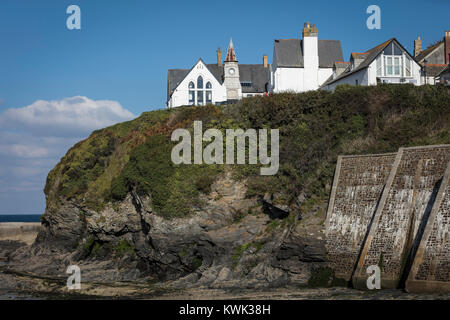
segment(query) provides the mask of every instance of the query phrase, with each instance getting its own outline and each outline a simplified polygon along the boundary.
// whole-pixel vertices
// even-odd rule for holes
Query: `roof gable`
[[[348,76],[368,67],[377,57],[381,53],[392,43],[398,46],[403,52],[407,54],[412,61],[415,61],[413,57],[409,53],[394,37],[384,42],[363,53],[360,53],[358,57],[365,58],[355,69],[351,70],[351,65],[348,66],[347,69],[334,79],[333,80],[332,76],[321,86],[323,87]]]
[[[167,99],[169,100],[171,96],[176,89],[184,80],[194,69],[197,65],[202,64],[207,72],[209,72],[213,78],[214,78],[221,84],[223,83],[222,78],[219,71],[212,67],[210,67],[214,65],[209,65],[205,64],[201,57],[196,62],[191,69],[168,69],[168,94]],[[223,68],[221,67],[218,69],[222,69],[222,75],[223,73]]]

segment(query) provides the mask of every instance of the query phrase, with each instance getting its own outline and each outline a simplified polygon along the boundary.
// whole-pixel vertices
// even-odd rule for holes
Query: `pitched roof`
[[[304,40],[298,39],[279,39],[274,41],[274,48],[277,66],[282,67],[296,67],[300,68],[304,67],[303,57],[302,42]],[[324,68],[331,68],[334,62],[343,60],[342,48],[339,40],[318,40],[319,67]]]
[[[435,76],[440,76],[448,72],[450,72],[450,64],[448,65],[446,65],[448,66],[444,68]]]
[[[248,83],[252,85],[242,87],[242,92],[247,93],[264,93],[266,90],[266,85],[268,81],[270,66],[269,64],[265,69],[263,64],[239,64],[239,69],[240,81]],[[168,69],[168,99],[169,100],[173,92],[189,73],[192,69]],[[208,69],[218,81],[221,85],[223,82],[223,77],[224,71],[223,66],[219,66],[216,64],[205,64]]]
[[[446,64],[425,64],[424,67],[424,72],[425,72],[427,77],[430,76],[436,76],[440,74],[448,65]]]
[[[364,53],[365,57],[364,61],[363,61],[355,68],[351,71],[351,65],[348,66],[347,69],[334,79],[332,75],[322,86],[323,87],[348,76],[368,67],[376,58],[391,42],[395,42],[401,49],[409,55],[408,51],[394,38],[392,38],[376,46],[369,50]],[[414,58],[410,56],[412,60]]]
[[[444,43],[443,40],[440,41],[428,47],[423,51],[418,54],[415,58],[416,62],[420,62],[433,52],[436,49],[441,45]]]

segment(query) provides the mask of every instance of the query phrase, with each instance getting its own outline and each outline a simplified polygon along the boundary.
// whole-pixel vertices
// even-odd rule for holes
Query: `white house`
[[[270,91],[275,93],[279,92],[288,91],[300,92],[317,89],[332,75],[334,62],[339,61],[343,61],[343,56],[340,41],[336,40],[319,40],[317,28],[314,24],[305,23],[302,34],[303,39],[280,39],[274,41],[274,46],[273,61],[270,76]]]
[[[167,100],[166,107],[169,108],[185,105],[195,105],[218,104],[229,103],[249,96],[258,95],[262,95],[267,92],[270,65],[267,64],[267,56],[263,55],[263,64],[239,64],[237,60],[232,40],[230,40],[225,61],[222,64],[222,54],[219,47],[217,54],[217,64],[207,64],[200,58],[191,69],[168,69]]]
[[[334,72],[327,81],[323,84],[322,89],[335,90],[336,86],[341,84],[362,85],[366,86],[381,83],[412,83],[416,85],[421,85],[421,67],[400,43],[394,38],[393,38],[363,53],[352,53],[348,65],[344,68],[340,68],[335,64]]]

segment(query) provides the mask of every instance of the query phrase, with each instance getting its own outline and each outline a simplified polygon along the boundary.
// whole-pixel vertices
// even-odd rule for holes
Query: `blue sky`
[[[223,52],[232,36],[238,59],[241,63],[262,63],[262,54],[268,54],[271,62],[274,38],[300,38],[303,22],[316,23],[320,39],[337,39],[341,41],[345,60],[353,51],[362,52],[394,36],[412,53],[414,39],[420,34],[424,46],[442,38],[445,30],[450,30],[450,0],[408,1],[343,0],[289,1],[233,1],[142,1],[66,0],[38,1],[0,0],[0,37],[2,45],[0,54],[0,213],[43,213],[45,204],[42,191],[47,173],[71,145],[88,135],[93,129],[128,119],[145,111],[163,108],[166,98],[167,68],[190,68],[199,57],[210,63],[216,62],[216,49],[220,46]],[[67,30],[66,25],[66,7],[76,3],[81,9],[81,30]],[[369,30],[366,26],[366,7],[376,3],[381,9],[381,30]]]

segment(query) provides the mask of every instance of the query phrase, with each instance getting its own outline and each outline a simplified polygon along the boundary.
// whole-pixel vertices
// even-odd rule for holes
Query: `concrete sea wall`
[[[449,181],[450,144],[408,148],[400,148],[396,154],[339,157],[328,208],[326,223],[327,246],[330,267],[334,269],[336,277],[352,281],[354,287],[366,290],[367,268],[372,265],[378,265],[381,269],[381,288],[393,288],[404,287],[408,290],[415,291],[450,292],[450,216]]]
[[[361,248],[367,231],[388,176],[392,168],[396,153],[386,154],[354,156],[339,156],[335,173],[333,187],[328,208],[326,223],[328,257],[330,262],[330,266],[334,269],[336,277],[349,281],[360,253]]]
[[[415,257],[413,264],[406,283],[406,290],[409,292],[450,292],[450,163],[449,161],[445,174],[443,178],[432,210],[429,217],[428,222]]]
[[[0,241],[9,240],[21,241],[29,244],[33,243],[41,227],[41,223],[26,223],[6,222],[4,223],[0,223]]]

